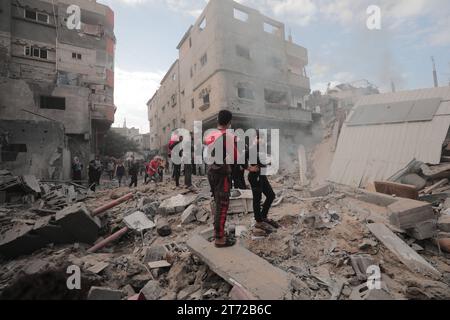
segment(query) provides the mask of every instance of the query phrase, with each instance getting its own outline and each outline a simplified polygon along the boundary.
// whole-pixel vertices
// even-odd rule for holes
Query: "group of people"
[[[259,148],[262,137],[257,133],[255,140],[250,142],[250,144],[245,146],[245,150],[238,150],[236,137],[231,136],[225,131],[231,127],[232,113],[226,110],[221,110],[218,116],[218,130],[205,138],[206,145],[210,147],[219,146],[223,145],[224,153],[223,151],[224,159],[219,163],[214,163],[208,167],[208,179],[215,204],[214,220],[215,242],[215,246],[220,248],[233,246],[236,241],[232,235],[227,235],[225,231],[225,226],[230,200],[230,192],[233,184],[235,188],[246,189],[244,172],[248,170],[248,179],[253,195],[253,203],[254,217],[256,221],[255,229],[259,231],[259,234],[264,236],[276,231],[280,226],[277,222],[269,218],[269,211],[275,198],[275,194],[267,177],[261,171],[265,166],[260,158],[261,154]],[[232,150],[226,150],[231,146],[225,142],[225,139],[233,139]],[[239,157],[245,157],[244,161],[238,161],[243,165],[239,165],[237,161]],[[257,154],[256,160],[250,160],[250,154],[254,155]],[[234,157],[233,161],[226,159],[230,154]],[[263,193],[265,197],[265,201],[262,205],[261,203]],[[226,164],[230,162],[234,164]]]

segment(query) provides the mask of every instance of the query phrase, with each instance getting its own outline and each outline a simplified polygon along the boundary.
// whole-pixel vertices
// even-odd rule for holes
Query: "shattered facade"
[[[29,138],[21,133],[34,124],[48,123],[49,126],[62,127],[57,135],[52,129],[46,133],[45,139],[50,145],[64,140],[60,150],[69,150],[68,154],[60,153],[60,157],[72,158],[78,156],[85,164],[96,151],[99,141],[114,121],[115,108],[113,99],[114,85],[114,60],[115,40],[114,31],[114,15],[111,9],[95,1],[81,0],[63,0],[56,2],[49,0],[6,0],[0,4],[0,119],[12,121],[17,125],[7,131],[9,138],[16,143],[26,144],[30,151],[35,138]],[[70,14],[66,11],[71,4],[81,7],[81,21],[80,28],[71,29],[67,21]],[[43,174],[44,167],[33,169],[42,173],[39,178],[68,178],[70,171],[70,161],[64,166],[57,169],[58,176]],[[44,163],[42,152],[28,156],[33,161],[26,166],[53,166],[53,163]],[[1,166],[9,169],[14,168],[24,173],[28,167],[2,159]],[[0,125],[0,134],[5,135],[5,128]],[[2,149],[11,148],[2,141]],[[40,125],[39,130],[46,131],[45,126]]]
[[[292,42],[291,36],[286,41],[284,24],[264,16],[258,11],[229,0],[211,0],[194,25],[190,27],[178,45],[179,57],[173,64],[162,81],[159,89],[148,102],[148,113],[150,125],[150,142],[152,150],[165,150],[171,132],[179,127],[192,130],[194,121],[203,121],[203,130],[215,126],[216,116],[221,109],[227,109],[233,112],[233,128],[251,128],[281,129],[281,137],[293,139],[301,131],[308,131],[312,121],[311,112],[306,110],[304,97],[310,92],[310,82],[305,72],[305,66],[309,63],[306,49]]]

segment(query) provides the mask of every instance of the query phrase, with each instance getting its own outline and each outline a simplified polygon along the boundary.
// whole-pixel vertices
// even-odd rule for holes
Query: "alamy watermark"
[[[369,30],[381,30],[381,9],[379,6],[375,5],[371,5],[367,8],[366,12],[368,16],[367,20],[366,21],[366,25]]]
[[[184,164],[206,165],[219,164],[233,164],[240,165],[249,164],[254,165],[261,164],[260,173],[267,176],[276,174],[279,169],[279,163],[280,137],[278,129],[249,129],[245,131],[241,129],[221,131],[217,129],[209,129],[202,135],[202,121],[195,121],[193,135],[186,129],[180,128],[173,131],[171,138],[181,142],[175,146],[171,152],[171,158],[173,163],[177,165]]]

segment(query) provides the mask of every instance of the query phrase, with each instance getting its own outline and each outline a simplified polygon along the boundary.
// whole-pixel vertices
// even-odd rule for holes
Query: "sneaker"
[[[258,229],[262,230],[270,234],[274,232],[274,228],[272,226],[265,222],[258,222],[255,224],[255,228]]]
[[[265,219],[264,222],[268,224],[274,228],[277,229],[278,229],[282,226],[279,223],[271,219]]]

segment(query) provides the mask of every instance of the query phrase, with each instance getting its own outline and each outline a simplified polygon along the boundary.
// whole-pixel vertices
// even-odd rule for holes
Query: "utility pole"
[[[436,67],[434,58],[433,56],[431,57],[433,68],[433,73],[434,87],[438,88],[438,83]]]

